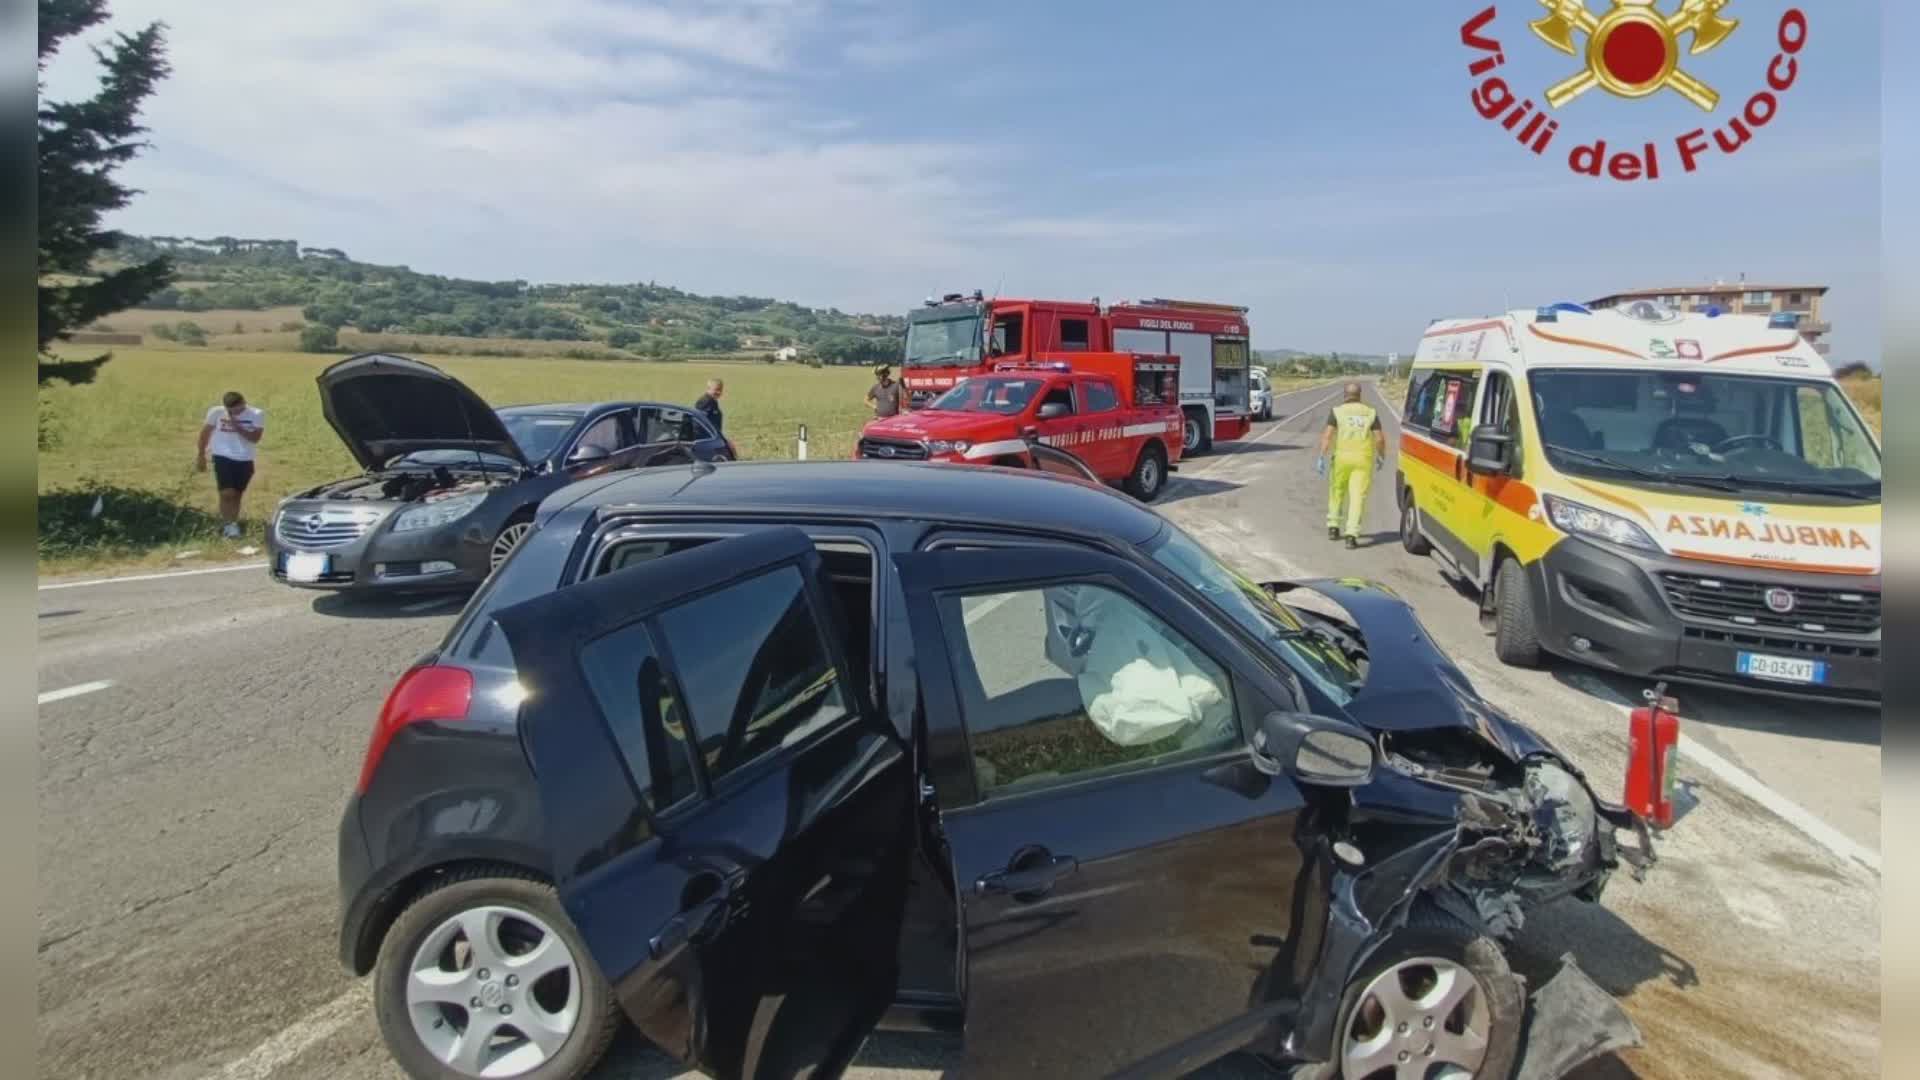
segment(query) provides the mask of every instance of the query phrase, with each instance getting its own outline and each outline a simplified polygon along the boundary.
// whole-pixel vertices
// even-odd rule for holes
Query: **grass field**
[[[43,389],[40,399],[42,431],[50,443],[39,452],[39,560],[42,573],[84,569],[109,563],[164,564],[190,548],[211,559],[262,540],[262,520],[282,496],[323,481],[355,474],[359,470],[324,419],[313,378],[338,357],[285,352],[238,353],[197,348],[119,348],[92,385]],[[865,368],[713,363],[614,363],[552,359],[421,356],[458,377],[495,405],[564,400],[651,399],[690,403],[714,375],[726,380],[726,427],[744,458],[791,458],[798,424],[809,425],[810,457],[846,457],[868,413],[863,399],[871,374]],[[217,500],[211,476],[193,473],[196,438],[205,413],[227,389],[237,389],[266,414],[258,471],[243,510],[249,536],[238,544],[218,539]]]

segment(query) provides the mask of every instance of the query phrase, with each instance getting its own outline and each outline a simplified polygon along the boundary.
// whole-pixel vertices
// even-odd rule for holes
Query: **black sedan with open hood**
[[[735,449],[690,408],[653,402],[554,403],[494,408],[456,378],[422,362],[393,354],[360,354],[326,368],[317,379],[324,415],[364,472],[295,494],[276,507],[269,529],[270,572],[276,580],[304,588],[417,590],[471,586],[483,580],[532,529],[536,507],[548,494],[577,480],[609,472],[660,464],[729,460]]]

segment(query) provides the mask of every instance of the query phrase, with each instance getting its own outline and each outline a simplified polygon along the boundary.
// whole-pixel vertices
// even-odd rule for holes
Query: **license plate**
[[[287,556],[285,569],[287,578],[292,581],[313,582],[320,580],[329,572],[329,555],[317,553],[291,553]]]
[[[1739,652],[1737,660],[1737,671],[1741,674],[1759,678],[1800,683],[1822,683],[1826,681],[1826,666],[1824,662],[1743,652]]]

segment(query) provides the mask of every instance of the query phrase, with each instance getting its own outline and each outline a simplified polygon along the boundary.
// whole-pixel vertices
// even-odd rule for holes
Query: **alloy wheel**
[[[531,522],[523,521],[510,524],[504,528],[494,541],[490,550],[490,569],[497,568],[517,546],[534,529]]]
[[[1341,1075],[1345,1080],[1367,1080],[1390,1077],[1394,1080],[1468,1080],[1475,1075],[1487,1056],[1493,1016],[1485,989],[1467,966],[1439,957],[1417,957],[1400,962],[1375,976],[1360,995],[1340,1039]]]
[[[1183,452],[1191,453],[1197,450],[1200,445],[1201,439],[1200,424],[1190,416],[1185,419],[1183,427]]]
[[[462,1075],[479,1078],[513,1077],[539,1067],[560,1052],[579,1021],[582,993],[578,963],[562,937],[538,916],[518,907],[491,905],[466,909],[446,919],[423,939],[408,969],[405,997],[414,1034],[428,1054]]]

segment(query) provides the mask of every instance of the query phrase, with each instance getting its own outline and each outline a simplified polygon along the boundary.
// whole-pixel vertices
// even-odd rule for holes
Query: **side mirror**
[[[1371,781],[1376,762],[1375,744],[1362,729],[1346,721],[1304,713],[1276,712],[1268,715],[1254,732],[1253,744],[1256,762],[1286,774],[1301,784],[1326,787],[1360,787]]]
[[[1070,405],[1058,402],[1050,402],[1042,405],[1037,415],[1039,420],[1048,420],[1060,418],[1070,415],[1071,409]]]
[[[611,457],[611,453],[605,447],[595,444],[587,444],[576,447],[566,458],[568,466],[576,466],[601,461]]]
[[[1499,429],[1476,428],[1470,437],[1467,467],[1470,472],[1482,475],[1507,475],[1513,472],[1513,436]]]

